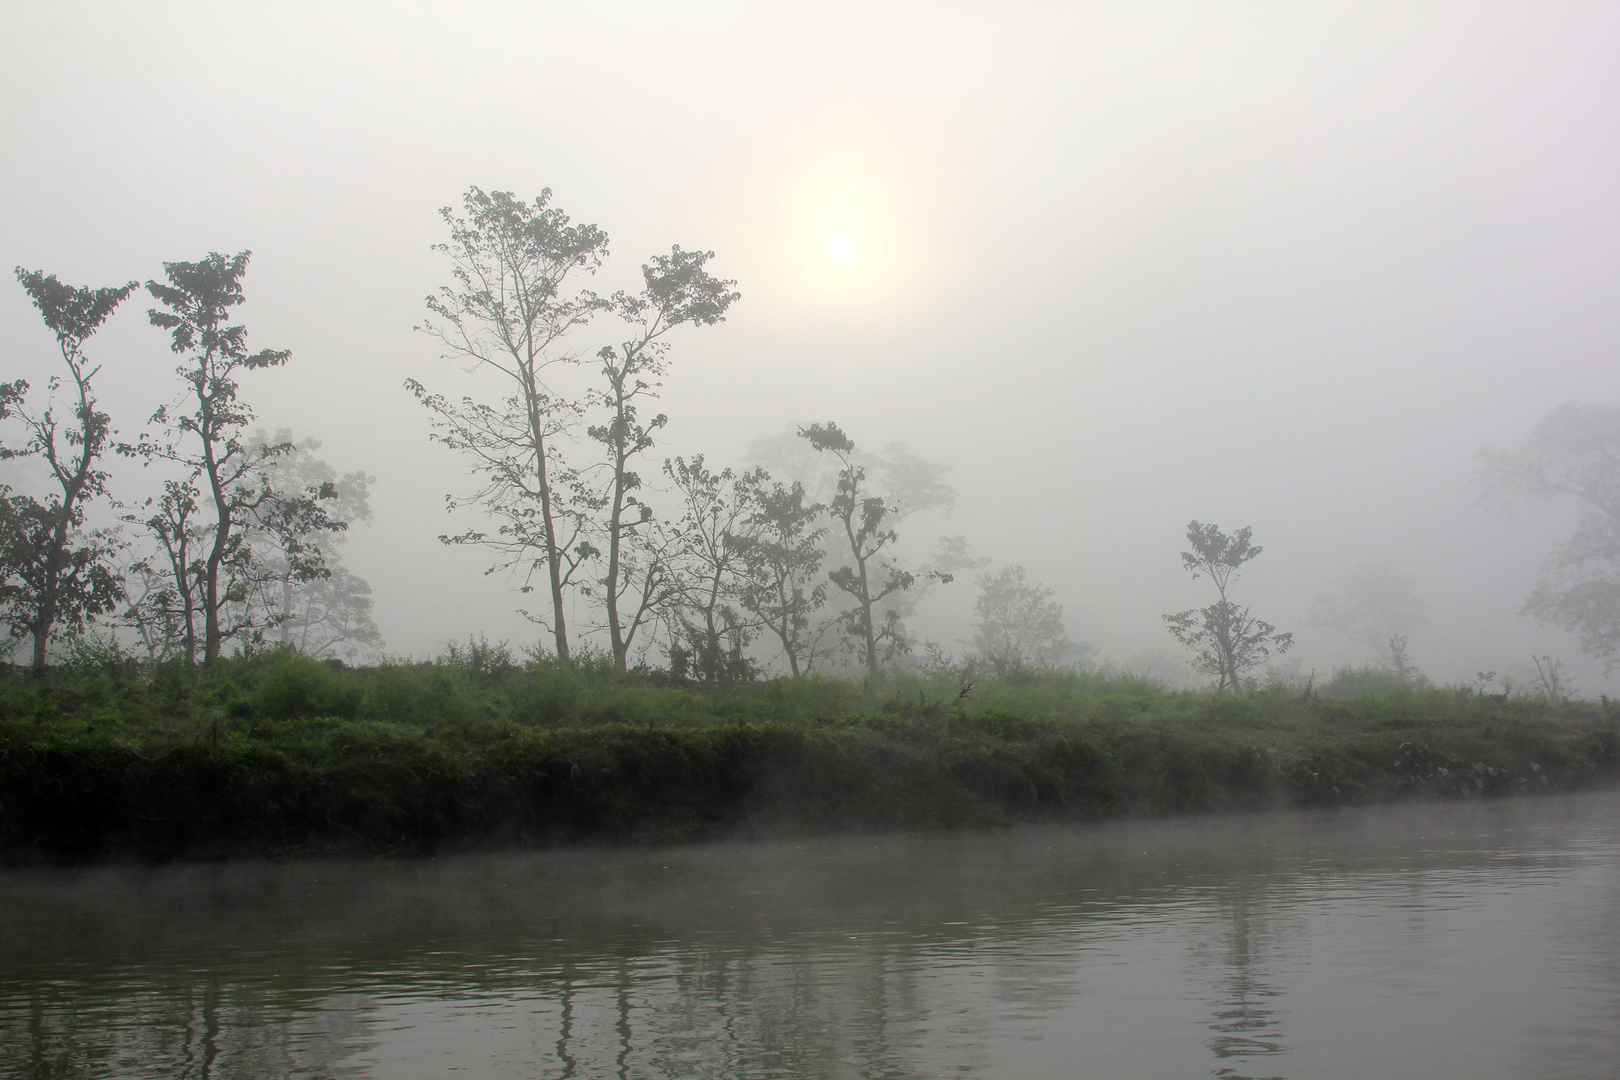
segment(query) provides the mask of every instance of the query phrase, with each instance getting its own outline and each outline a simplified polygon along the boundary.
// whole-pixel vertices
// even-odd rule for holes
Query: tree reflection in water
[[[1364,1075],[1605,1076],[1620,1053],[1620,794],[1423,811],[1418,808],[789,843],[489,856],[413,861],[0,872],[0,1075],[39,1080],[73,1077],[437,1077],[457,1068],[485,1077],[846,1077],[1148,1075],[1297,1076],[1342,1070],[1348,1046]]]

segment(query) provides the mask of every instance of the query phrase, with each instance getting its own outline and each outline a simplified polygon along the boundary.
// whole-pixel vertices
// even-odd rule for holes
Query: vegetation
[[[60,376],[51,376],[46,390],[50,399],[41,411],[30,407],[26,380],[0,383],[0,421],[15,415],[23,424],[26,439],[18,449],[0,445],[0,461],[33,456],[45,461],[54,489],[43,500],[24,494],[12,494],[10,486],[0,482],[0,616],[14,637],[31,639],[33,669],[46,667],[49,643],[63,630],[78,631],[97,616],[111,611],[122,596],[122,586],[107,567],[114,543],[105,531],[84,531],[86,504],[105,496],[108,474],[101,466],[112,436],[111,417],[99,410],[92,383],[101,366],[88,360],[83,345],[137,285],[95,289],[70,287],[51,275],[17,269],[17,277],[55,336],[68,375],[70,420],[56,414],[55,395],[64,385]]]
[[[358,851],[409,853],[451,846],[596,840],[664,840],[759,832],[1001,824],[1024,820],[1362,802],[1396,798],[1478,798],[1579,788],[1615,777],[1618,710],[1610,705],[1481,694],[1472,688],[1417,691],[1344,673],[1319,692],[1286,685],[1250,686],[1248,696],[1177,693],[1125,671],[1024,667],[973,688],[977,661],[866,681],[787,677],[710,690],[651,669],[620,674],[610,655],[586,655],[566,664],[477,641],[430,662],[393,662],[357,669],[279,649],[227,658],[206,669],[175,660],[153,665],[108,648],[85,649],[41,678],[10,668],[0,682],[0,852],[15,860]],[[1339,682],[1361,696],[1337,697]]]
[[[1548,556],[1542,577],[1520,612],[1577,635],[1587,653],[1604,661],[1607,672],[1620,666],[1620,408],[1566,403],[1553,410],[1518,448],[1511,451],[1487,451],[1482,454],[1488,480],[1483,499],[1508,507],[1521,502],[1571,498],[1581,505],[1582,517],[1571,538]]]
[[[1206,607],[1163,616],[1172,635],[1193,654],[1192,666],[1198,671],[1215,677],[1217,690],[1238,686],[1244,673],[1266,661],[1273,650],[1284,654],[1292,645],[1291,633],[1278,633],[1273,625],[1252,615],[1249,607],[1233,603],[1230,594],[1245,565],[1261,554],[1264,548],[1251,543],[1252,529],[1244,526],[1229,537],[1213,523],[1205,525],[1195,520],[1188,524],[1186,536],[1191,548],[1181,554],[1183,565],[1193,579],[1208,578],[1217,590],[1218,601]]]
[[[13,858],[432,848],[443,844],[700,836],[751,829],[878,828],[1414,797],[1470,797],[1573,788],[1613,775],[1616,716],[1608,702],[1578,703],[1560,661],[1538,656],[1536,695],[1482,670],[1473,686],[1438,690],[1418,671],[1407,642],[1427,621],[1413,582],[1392,563],[1360,563],[1317,602],[1314,621],[1389,657],[1380,667],[1339,668],[1325,684],[1254,673],[1294,641],[1233,599],[1241,574],[1261,552],[1250,531],[1190,522],[1183,568],[1214,586],[1216,603],[1163,617],[1214,692],[1184,692],[1126,670],[1086,666],[1096,650],[1069,640],[1055,592],[1013,564],[979,575],[971,651],[961,660],[928,642],[921,662],[906,623],[924,593],[988,562],[947,536],[930,563],[901,557],[900,526],[913,514],[954,504],[945,469],[890,443],[877,456],[829,420],[763,448],[783,459],[734,469],[695,455],[653,463],[666,415],[652,412],[682,329],[721,324],[740,295],[708,268],[714,253],[673,248],[643,264],[641,291],[600,296],[581,285],[606,263],[608,235],[551,205],[473,187],[445,218],[452,283],[428,298],[423,330],[481,384],[459,399],[405,384],[429,412],[433,438],[468,458],[478,487],[448,505],[485,516],[442,542],[486,546],[524,594],[541,588],[546,645],[523,659],[480,640],[433,660],[347,665],[381,652],[366,582],[341,565],[344,531],[370,518],[370,475],[333,469],[287,429],[251,434],[243,377],[285,367],[287,351],[251,351],[237,322],[249,253],[164,264],[148,320],[170,336],[179,380],[133,442],[114,442],[113,418],[98,409],[84,344],[136,286],[78,290],[34,270],[17,276],[56,337],[68,377],[51,378],[41,406],[24,381],[0,382],[0,460],[34,456],[46,465],[40,493],[0,485],[0,608],[11,654],[28,641],[32,663],[0,671],[0,851]],[[1616,410],[1561,407],[1517,451],[1487,455],[1494,495],[1506,500],[1574,495],[1589,513],[1524,610],[1580,634],[1587,650],[1613,664],[1620,651],[1614,570],[1620,557]],[[155,468],[162,490],[138,505],[119,501],[102,463],[109,448]],[[590,336],[607,319],[619,324],[611,345]]]

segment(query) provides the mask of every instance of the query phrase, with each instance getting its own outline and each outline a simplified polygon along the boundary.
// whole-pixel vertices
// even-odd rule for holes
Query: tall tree
[[[859,652],[868,674],[878,673],[882,660],[906,648],[901,626],[902,613],[894,603],[884,602],[905,593],[917,583],[919,576],[901,567],[892,557],[892,549],[899,537],[892,523],[900,516],[896,506],[884,496],[867,491],[867,469],[854,460],[855,443],[833,422],[802,427],[799,434],[817,451],[831,454],[840,462],[837,490],[828,507],[834,530],[840,534],[840,553],[851,561],[832,570],[828,580],[854,602],[845,619],[845,633]],[[950,572],[928,571],[924,576],[944,582],[952,580]]]
[[[668,423],[665,414],[643,417],[641,404],[656,397],[660,379],[667,369],[669,332],[683,325],[703,326],[719,323],[740,294],[732,289],[736,281],[716,279],[705,269],[714,252],[685,251],[675,245],[669,255],[658,255],[642,267],[644,286],[638,294],[616,293],[609,302],[631,334],[618,346],[599,350],[602,383],[592,396],[592,404],[605,415],[603,422],[589,426],[588,434],[603,445],[606,456],[600,527],[605,563],[599,587],[614,662],[623,671],[636,631],[648,621],[655,594],[654,572],[667,565],[652,542],[657,530],[650,528],[654,513],[640,493],[643,482],[637,468],[640,459],[655,445],[654,433]]]
[[[549,612],[537,619],[549,628],[557,657],[565,661],[571,656],[566,597],[583,565],[597,554],[586,532],[589,496],[577,471],[563,461],[560,443],[581,414],[582,402],[553,386],[553,376],[578,362],[578,356],[564,348],[564,338],[607,305],[588,289],[564,294],[571,276],[594,274],[608,254],[608,236],[594,224],[571,225],[569,215],[552,205],[550,188],[529,204],[507,192],[486,193],[475,186],[464,195],[465,218],[444,207],[440,211],[452,238],[435,249],[451,257],[454,283],[427,298],[429,316],[418,329],[441,341],[452,359],[498,375],[504,390],[495,401],[449,400],[412,379],[405,386],[434,414],[434,439],[467,455],[484,484],[471,496],[449,499],[451,506],[480,505],[500,522],[493,533],[475,529],[439,538],[447,544],[482,544],[497,553],[493,570],[523,569],[523,592],[530,592],[538,574],[548,594]]]
[[[778,638],[793,677],[810,673],[820,635],[814,628],[815,615],[825,604],[828,583],[820,572],[826,555],[822,544],[829,530],[815,526],[827,508],[821,504],[807,501],[804,486],[795,480],[790,487],[777,483],[767,491],[761,483],[753,492],[755,506],[749,520],[749,529],[738,544],[745,561],[746,578],[739,600],[743,607]]]
[[[9,486],[0,485],[0,565],[6,573],[0,591],[5,619],[13,633],[32,638],[32,666],[36,671],[45,668],[48,644],[61,629],[81,629],[85,622],[114,610],[123,590],[109,562],[114,545],[109,532],[83,532],[86,504],[106,494],[107,473],[100,465],[113,433],[109,415],[99,410],[92,382],[101,365],[92,365],[83,350],[86,342],[139,283],[95,289],[65,285],[53,275],[17,268],[16,276],[56,338],[68,378],[52,375],[43,412],[28,407],[26,381],[0,385],[0,419],[16,416],[24,425],[27,435],[20,448],[0,448],[0,459],[34,455],[44,460],[55,489],[42,501],[26,495],[13,495]],[[67,385],[71,418],[58,416],[54,395]]]
[[[1230,599],[1231,590],[1244,566],[1262,553],[1262,547],[1251,543],[1252,529],[1245,526],[1229,536],[1213,524],[1205,525],[1195,520],[1189,523],[1186,536],[1191,548],[1181,554],[1183,565],[1195,580],[1207,577],[1217,589],[1218,602],[1203,608],[1163,616],[1172,635],[1193,653],[1192,667],[1217,679],[1217,690],[1237,687],[1240,674],[1268,659],[1273,649],[1280,654],[1292,647],[1292,633],[1277,633],[1274,626],[1253,616],[1248,607],[1240,607]]]
[[[1542,577],[1520,611],[1546,624],[1558,626],[1577,635],[1585,652],[1604,661],[1607,672],[1620,665],[1620,408],[1565,403],[1546,416],[1520,446],[1510,451],[1484,451],[1487,485],[1482,498],[1509,506],[1519,502],[1568,498],[1584,510],[1573,535],[1545,560]]]
[[[738,683],[754,677],[755,667],[745,650],[760,622],[749,618],[743,600],[748,585],[749,551],[759,528],[754,519],[760,490],[770,480],[763,468],[737,474],[731,468],[709,471],[701,454],[689,463],[680,457],[665,460],[664,471],[682,502],[682,516],[676,528],[678,576],[683,584],[672,616],[674,639],[670,645],[671,668],[678,674],[687,673],[708,685]]]
[[[246,326],[230,324],[232,309],[245,302],[242,281],[251,253],[245,251],[229,257],[215,252],[201,261],[164,263],[167,282],[148,281],[147,288],[162,307],[148,311],[151,324],[171,332],[171,350],[185,358],[176,370],[188,388],[179,398],[159,408],[151,419],[164,432],[161,440],[146,433],[128,452],[179,464],[188,474],[182,486],[195,485],[213,513],[207,527],[194,535],[203,548],[184,572],[194,576],[204,665],[218,660],[225,642],[247,631],[264,629],[245,605],[255,570],[248,528],[274,515],[309,533],[336,527],[317,497],[276,491],[269,480],[268,465],[291,449],[286,444],[249,447],[242,434],[255,415],[241,396],[238,380],[242,373],[285,365],[291,354],[283,349],[248,352]],[[319,552],[304,551],[297,572],[307,580],[321,574]]]

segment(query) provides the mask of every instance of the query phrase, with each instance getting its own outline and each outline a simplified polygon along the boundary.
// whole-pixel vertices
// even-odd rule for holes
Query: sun
[[[853,235],[847,232],[840,232],[829,238],[826,245],[826,254],[829,261],[838,267],[851,267],[859,261],[861,254],[859,242]]]

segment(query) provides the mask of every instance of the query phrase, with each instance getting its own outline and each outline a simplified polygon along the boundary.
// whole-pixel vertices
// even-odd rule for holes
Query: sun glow
[[[848,232],[840,232],[829,239],[826,246],[827,257],[835,266],[846,267],[852,266],[859,261],[861,254],[860,246],[856,238]]]

